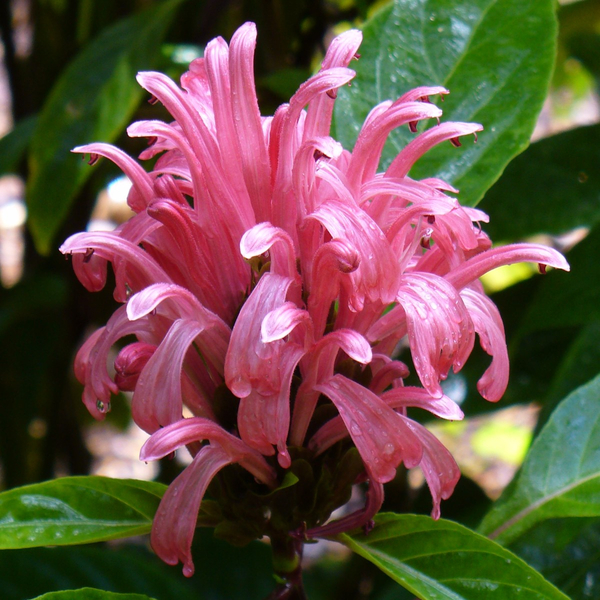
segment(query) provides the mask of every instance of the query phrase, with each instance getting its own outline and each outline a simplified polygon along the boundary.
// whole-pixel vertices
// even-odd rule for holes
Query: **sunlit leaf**
[[[600,402],[600,376],[578,389],[561,402],[533,444],[516,480],[493,506],[480,525],[479,532],[506,544],[516,539],[538,522],[557,517],[581,517],[600,516]]]
[[[379,515],[375,521],[375,527],[369,534],[347,535],[340,536],[340,541],[377,566],[400,584],[422,600],[506,600],[521,597],[531,600],[567,600],[566,596],[544,579],[541,575],[511,552],[494,542],[456,523],[444,520],[435,521],[428,517],[413,515],[397,515],[388,513]]]
[[[352,66],[358,73],[350,88],[340,90],[336,107],[336,136],[350,149],[367,114],[375,104],[388,99],[394,100],[410,89],[422,85],[443,85],[452,91],[443,103],[444,121],[472,121],[482,123],[485,129],[476,145],[465,139],[464,147],[457,151],[449,143],[435,149],[417,163],[411,174],[420,177],[440,176],[460,189],[462,203],[476,204],[512,158],[526,148],[547,91],[554,61],[556,25],[553,0],[522,1],[518,0],[396,0],[368,22],[364,29],[365,40],[360,50],[361,59]],[[383,164],[387,165],[411,137],[407,127],[393,132],[384,153]]]
[[[35,546],[78,544],[127,537],[150,532],[153,517],[166,487],[161,484],[134,480],[121,480],[90,476],[63,478],[10,490],[0,494],[0,549],[37,547]]]

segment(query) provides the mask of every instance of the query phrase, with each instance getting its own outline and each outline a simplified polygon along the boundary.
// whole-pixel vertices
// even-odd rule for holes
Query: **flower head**
[[[273,117],[261,117],[252,76],[256,28],[249,22],[236,31],[229,45],[220,37],[207,45],[204,58],[194,60],[179,86],[161,73],[139,73],[138,82],[170,111],[174,122],[142,121],[129,126],[129,135],[150,139],[141,159],[159,156],[151,173],[112,145],[92,144],[74,150],[112,159],[133,182],[128,201],[136,216],[113,232],[75,234],[60,249],[72,257],[78,278],[92,292],[104,287],[107,261],[116,274],[115,299],[125,304],[83,346],[76,359],[76,374],[85,387],[83,399],[93,416],[103,419],[115,392],[133,389],[133,419],[151,436],[140,452],[143,460],[155,460],[185,445],[195,458],[168,489],[155,519],[152,538],[154,549],[167,563],[183,562],[186,575],[194,572],[190,549],[200,503],[211,480],[235,464],[248,473],[247,484],[264,504],[297,458],[311,463],[314,476],[334,471],[326,456],[354,446],[360,455],[361,469],[351,482],[369,479],[370,491],[366,509],[338,525],[324,525],[335,503],[326,501],[327,509],[301,513],[309,535],[322,535],[369,520],[382,504],[381,485],[393,478],[399,465],[422,468],[434,499],[433,517],[439,517],[441,499],[450,497],[460,473],[450,454],[432,434],[407,416],[409,407],[419,407],[445,419],[461,419],[462,411],[443,391],[441,384],[451,370],[459,372],[471,353],[476,336],[493,361],[478,383],[482,396],[497,401],[507,386],[508,362],[502,320],[477,280],[481,274],[500,265],[525,259],[568,270],[564,257],[544,247],[524,244],[494,249],[478,224],[486,214],[459,204],[450,185],[437,179],[415,180],[407,177],[412,164],[433,145],[480,131],[481,124],[440,123],[415,136],[383,173],[376,172],[385,141],[392,128],[405,126],[415,133],[418,121],[441,118],[442,112],[427,97],[449,93],[442,87],[421,87],[372,108],[351,153],[328,135],[337,90],[355,77],[348,66],[362,40],[359,31],[347,31],[332,42],[321,67]],[[403,385],[410,369],[393,352],[406,338],[421,387]],[[106,366],[109,349],[121,338],[134,334],[137,340],[121,349],[115,362],[116,376],[111,378]],[[268,533],[279,526],[265,516],[256,534]],[[303,525],[291,517],[281,520],[292,530]]]

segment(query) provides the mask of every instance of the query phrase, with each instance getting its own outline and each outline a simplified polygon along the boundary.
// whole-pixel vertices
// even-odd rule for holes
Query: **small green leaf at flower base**
[[[566,517],[600,517],[600,405],[598,401],[600,394],[600,376],[575,391],[560,403],[534,442],[516,480],[493,506],[480,525],[479,531],[505,544],[513,542],[534,525],[547,519]]]
[[[569,600],[566,596],[517,556],[496,543],[459,524],[441,519],[437,522],[425,516],[384,513],[375,518],[375,528],[369,534],[341,535],[339,541],[374,564],[421,600],[511,600],[519,597],[525,600]]]
[[[484,128],[476,145],[466,139],[460,151],[447,144],[432,150],[411,169],[411,176],[419,177],[436,175],[460,189],[461,204],[475,205],[500,175],[509,161],[526,148],[547,91],[554,63],[556,25],[554,0],[410,0],[396,0],[375,15],[365,26],[360,60],[351,65],[357,74],[350,87],[340,89],[335,111],[335,136],[347,149],[352,147],[365,116],[374,105],[385,100],[394,100],[412,88],[423,85],[442,85],[451,91],[440,106],[444,110],[443,121],[472,121],[481,123]],[[392,131],[381,162],[385,168],[411,137],[407,127]]]
[[[154,600],[148,596],[139,594],[122,594],[110,592],[92,588],[84,588],[76,590],[67,590],[48,593],[31,600]]]
[[[12,549],[54,545],[70,545],[115,539],[144,534],[150,531],[154,515],[166,487],[159,483],[133,480],[120,480],[94,476],[84,477],[69,477],[13,489],[0,494],[0,549]]]

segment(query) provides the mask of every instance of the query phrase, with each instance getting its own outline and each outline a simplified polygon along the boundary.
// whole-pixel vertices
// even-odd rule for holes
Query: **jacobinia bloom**
[[[478,278],[492,268],[524,260],[569,270],[565,259],[552,249],[527,243],[494,249],[478,223],[488,220],[484,212],[460,206],[450,185],[438,179],[414,180],[407,176],[414,162],[431,147],[483,129],[478,123],[437,123],[443,112],[427,98],[448,93],[443,87],[421,87],[372,108],[351,153],[328,135],[337,89],[348,84],[355,75],[348,67],[361,41],[360,31],[347,31],[332,42],[320,68],[273,117],[260,116],[253,78],[256,27],[248,22],[237,30],[229,44],[215,38],[181,78],[181,88],[160,72],[140,72],[138,82],[174,117],[174,122],[144,121],[131,124],[128,135],[150,139],[141,159],[159,156],[151,173],[117,148],[97,142],[74,150],[110,158],[133,182],[128,201],[136,215],[113,232],[78,233],[67,240],[60,251],[72,257],[77,277],[90,292],[103,288],[109,261],[116,278],[115,299],[123,305],[79,350],[75,367],[87,408],[99,420],[109,411],[111,395],[123,390],[133,391],[133,420],[151,436],[141,450],[141,460],[156,460],[186,445],[194,459],[167,490],[154,521],[151,544],[166,563],[183,562],[186,576],[194,573],[190,547],[202,498],[212,479],[232,468],[248,472],[247,483],[268,498],[297,459],[318,461],[336,448],[357,448],[364,470],[356,480],[370,482],[366,507],[356,514],[326,525],[331,510],[292,524],[307,536],[329,535],[344,528],[367,523],[382,505],[382,484],[393,479],[399,466],[422,468],[433,497],[433,518],[440,517],[440,501],[450,496],[460,475],[452,456],[431,433],[407,415],[416,406],[444,419],[461,419],[462,412],[440,386],[451,370],[458,372],[470,355],[476,338],[492,360],[477,386],[484,399],[497,402],[507,386],[508,360],[502,321],[494,304],[486,297]],[[415,136],[384,172],[376,172],[385,141],[393,127],[408,126]],[[394,353],[404,339],[421,386],[403,385],[410,369]],[[136,337],[118,352],[113,378],[107,368],[108,353],[119,338]],[[416,123],[432,119],[433,126],[417,135]],[[266,515],[263,532],[276,527]]]

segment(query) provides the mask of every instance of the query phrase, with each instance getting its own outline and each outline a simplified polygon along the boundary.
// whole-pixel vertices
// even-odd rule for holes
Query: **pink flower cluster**
[[[140,72],[138,82],[173,115],[174,122],[144,121],[130,125],[128,135],[150,139],[142,160],[161,154],[150,173],[117,148],[97,142],[74,150],[112,159],[134,184],[127,200],[136,214],[114,232],[79,233],[67,239],[60,251],[73,257],[75,273],[89,291],[103,288],[109,261],[116,278],[115,299],[123,304],[79,351],[74,370],[85,387],[82,399],[95,418],[103,418],[118,390],[133,391],[133,420],[151,436],[140,452],[143,460],[157,460],[186,445],[194,460],[168,488],[154,521],[152,547],[170,565],[183,561],[185,575],[194,573],[190,549],[199,507],[208,484],[222,468],[236,462],[273,489],[293,460],[293,447],[306,447],[316,457],[349,436],[361,455],[370,485],[369,516],[378,510],[382,498],[381,485],[393,478],[399,465],[422,468],[433,497],[433,517],[438,518],[440,501],[450,496],[460,475],[452,456],[429,431],[406,415],[409,407],[418,407],[445,419],[461,419],[462,412],[439,385],[452,369],[459,372],[472,351],[476,332],[482,347],[493,359],[477,385],[483,398],[498,401],[507,386],[508,360],[502,320],[477,279],[487,271],[505,264],[528,260],[568,270],[565,258],[551,249],[527,243],[495,249],[478,225],[487,215],[457,203],[452,186],[438,179],[414,180],[407,176],[414,162],[435,144],[482,130],[480,124],[440,123],[415,136],[383,173],[376,172],[388,132],[404,124],[416,133],[416,123],[443,115],[427,97],[449,93],[442,87],[421,87],[372,108],[350,153],[328,135],[337,88],[350,83],[355,73],[347,68],[361,41],[360,31],[347,31],[332,42],[320,68],[272,118],[260,116],[253,77],[256,27],[248,22],[237,30],[229,45],[218,37],[182,77],[180,87],[162,73]],[[235,425],[225,428],[217,416],[216,391],[223,385],[239,400]],[[403,385],[410,369],[394,357],[400,341],[406,340],[422,387]],[[316,406],[332,402],[338,415],[307,436]],[[112,379],[107,368],[108,352],[119,339],[133,334],[138,340],[119,350]],[[350,361],[358,378],[338,368]]]

